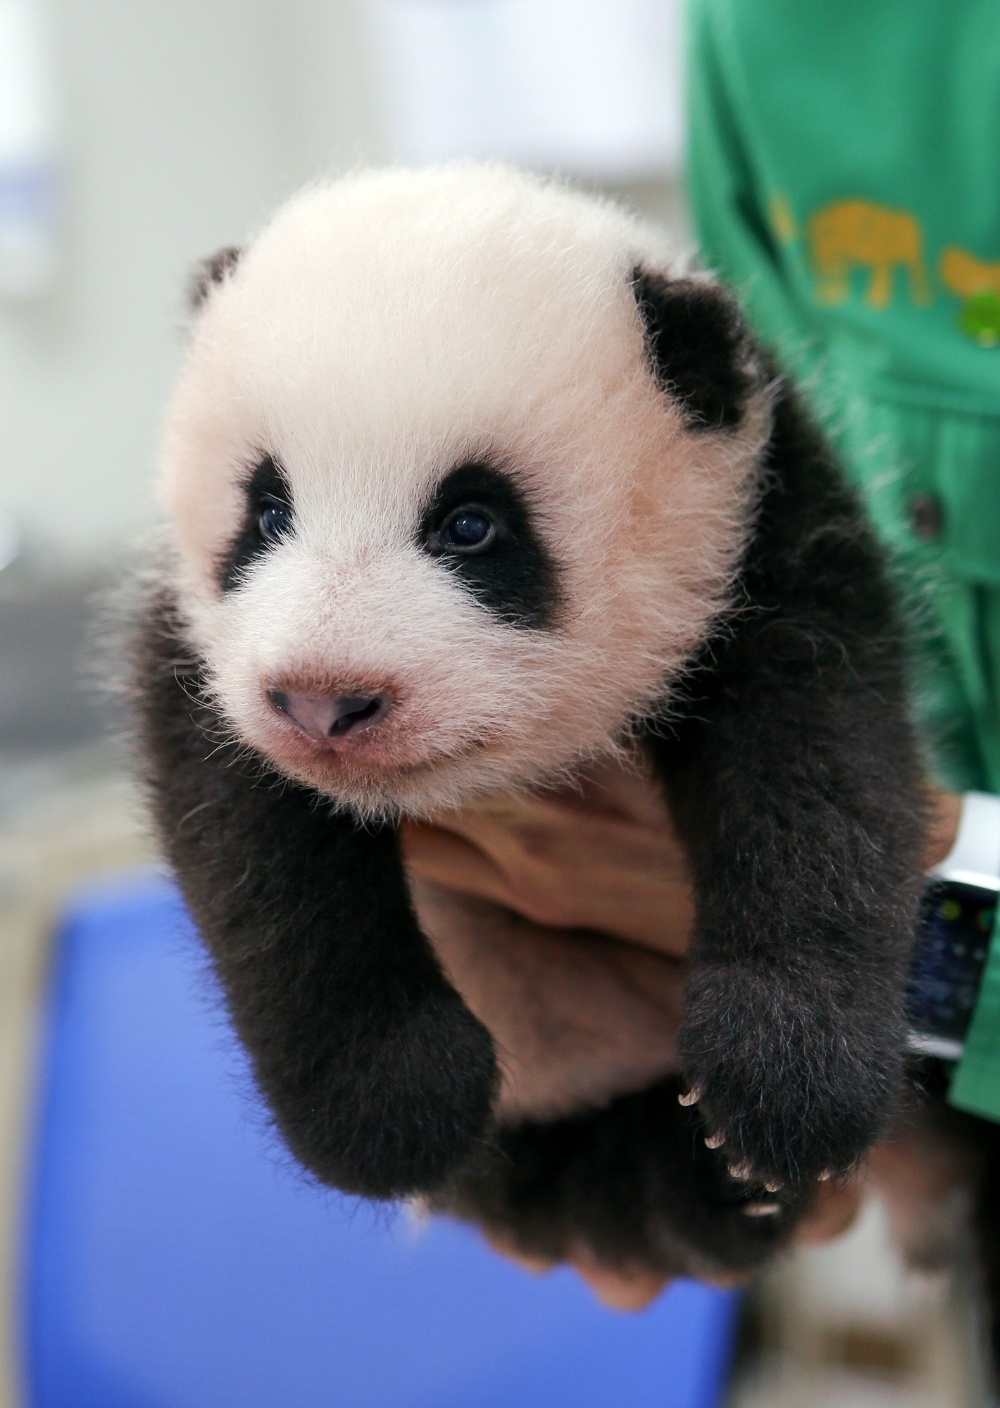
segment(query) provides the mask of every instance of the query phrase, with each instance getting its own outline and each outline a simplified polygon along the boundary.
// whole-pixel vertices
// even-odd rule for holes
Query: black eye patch
[[[221,590],[228,591],[239,586],[246,568],[292,531],[293,513],[290,486],[280,466],[272,456],[264,456],[242,484],[245,501],[244,513],[239,530],[219,560],[216,575]]]
[[[535,628],[551,626],[558,613],[560,598],[556,568],[533,524],[529,508],[519,488],[508,475],[486,462],[467,462],[451,470],[437,488],[423,514],[419,531],[419,545],[459,579],[477,602],[510,625]]]

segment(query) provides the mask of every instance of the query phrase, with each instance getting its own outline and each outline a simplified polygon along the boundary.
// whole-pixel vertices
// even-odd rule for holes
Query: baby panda
[[[851,1169],[891,1117],[903,1074],[902,990],[917,897],[921,827],[920,767],[907,712],[901,635],[881,555],[820,434],[751,337],[731,296],[669,255],[656,234],[616,206],[496,165],[363,172],[305,190],[247,245],[209,260],[196,283],[192,336],[167,417],[160,484],[171,527],[133,642],[134,712],[154,818],[276,1125],[292,1154],[324,1184],[381,1199],[416,1194],[487,1225],[525,1250],[559,1256],[583,1242],[608,1263],[645,1262],[671,1272],[750,1268],[787,1234],[817,1177]],[[497,1098],[503,1051],[461,998],[431,944],[435,919],[406,882],[397,827],[485,797],[573,783],[589,765],[634,767],[637,753],[669,807],[689,855],[697,909],[680,1046],[684,1075],[544,1118],[506,1118]],[[475,931],[477,907],[453,902],[447,923]]]

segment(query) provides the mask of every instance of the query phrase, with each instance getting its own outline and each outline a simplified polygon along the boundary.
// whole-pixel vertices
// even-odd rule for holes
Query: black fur
[[[807,1201],[801,1193],[787,1192],[778,1200],[779,1214],[752,1218],[744,1209],[760,1197],[760,1189],[735,1182],[726,1171],[724,1156],[707,1150],[698,1114],[677,1104],[682,1084],[674,1077],[643,1091],[618,1098],[600,1111],[547,1123],[527,1122],[498,1130],[494,1142],[431,1198],[434,1208],[471,1220],[523,1255],[562,1262],[584,1249],[600,1263],[612,1267],[646,1267],[668,1276],[714,1276],[752,1272],[788,1239]]]
[[[901,1075],[901,988],[916,900],[920,822],[919,772],[904,701],[902,651],[880,554],[820,440],[787,390],[779,396],[758,511],[735,610],[691,666],[683,705],[649,726],[647,744],[691,853],[699,909],[683,1047],[687,1075],[704,1089],[700,1111],[728,1137],[725,1151],[690,1164],[692,1116],[666,1117],[668,1086],[543,1130],[490,1129],[489,1112],[495,1079],[492,1043],[443,978],[411,913],[396,840],[390,829],[367,830],[218,741],[219,727],[168,597],[153,601],[136,663],[140,725],[160,832],[222,980],[237,1029],[250,1051],[262,1090],[292,1151],[323,1181],[376,1196],[441,1189],[452,1207],[510,1224],[512,1235],[546,1249],[582,1230],[600,1247],[637,1250],[656,1225],[660,1263],[697,1265],[721,1256],[745,1266],[788,1227],[809,1179],[827,1167],[850,1168],[891,1116]],[[748,1157],[758,1175],[785,1179],[787,1214],[732,1241],[733,1206],[720,1212],[717,1179],[725,1158]]]
[[[703,1110],[739,1157],[791,1183],[850,1166],[885,1126],[902,1076],[902,991],[918,899],[922,828],[921,770],[907,711],[904,662],[895,606],[878,547],[822,440],[787,387],[780,388],[765,466],[765,488],[741,580],[742,606],[706,647],[687,681],[687,716],[666,733],[651,731],[648,744],[691,859],[697,914],[681,1047],[686,1074],[704,1093]]]
[[[136,717],[158,831],[224,989],[233,1023],[251,1058],[257,1082],[291,1153],[325,1183],[377,1197],[390,1197],[439,1183],[471,1150],[486,1126],[497,1081],[492,1040],[448,984],[417,925],[406,888],[396,836],[388,827],[365,830],[306,790],[282,780],[232,745],[219,744],[219,719],[207,701],[200,667],[183,644],[183,632],[168,594],[152,598],[133,652],[140,687]]]
[[[221,249],[198,264],[191,275],[188,287],[188,303],[191,310],[195,311],[201,307],[208,297],[213,286],[223,283],[233,271],[242,255],[240,247],[230,246]]]
[[[239,530],[221,557],[216,568],[216,578],[222,591],[231,590],[238,586],[247,568],[270,547],[261,534],[259,524],[261,512],[268,502],[281,504],[291,511],[293,506],[290,486],[280,466],[272,456],[264,456],[244,481],[243,488],[245,500],[244,513]]]
[[[690,430],[732,429],[741,422],[754,381],[748,365],[749,344],[745,325],[734,299],[718,286],[694,279],[670,279],[659,273],[638,267],[632,272],[631,285],[644,326],[651,366],[661,386],[682,404]]]
[[[478,602],[510,625],[537,628],[551,626],[557,617],[560,600],[557,569],[535,528],[520,488],[498,468],[483,462],[468,462],[455,467],[438,486],[423,515],[418,540],[443,561]],[[443,523],[457,508],[470,506],[487,510],[497,526],[497,536],[488,553],[479,556],[450,553],[438,546],[437,533]]]

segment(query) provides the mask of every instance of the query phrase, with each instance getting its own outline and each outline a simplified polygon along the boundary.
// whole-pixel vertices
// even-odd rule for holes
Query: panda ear
[[[243,252],[239,247],[231,246],[222,248],[212,255],[202,260],[193,270],[188,283],[188,304],[192,313],[201,308],[211,292],[212,286],[223,283],[237,264]]]
[[[711,431],[735,428],[740,423],[757,380],[753,345],[745,322],[734,298],[718,285],[694,277],[672,278],[637,265],[631,272],[630,283],[644,329],[651,368],[662,388],[680,403],[690,430]]]

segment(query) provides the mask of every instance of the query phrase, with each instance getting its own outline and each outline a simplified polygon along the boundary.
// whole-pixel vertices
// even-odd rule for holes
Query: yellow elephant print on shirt
[[[808,238],[819,300],[825,303],[843,302],[849,297],[851,272],[856,266],[871,271],[864,298],[870,307],[881,308],[888,306],[893,292],[893,279],[897,267],[907,274],[910,297],[917,303],[927,303],[930,297],[923,253],[923,239],[919,223],[911,214],[862,199],[849,199],[832,203],[815,212],[808,221]]]
[[[1000,262],[984,261],[958,247],[948,247],[942,251],[940,262],[940,277],[945,286],[953,293],[963,298],[969,298],[982,293],[1000,293]]]

